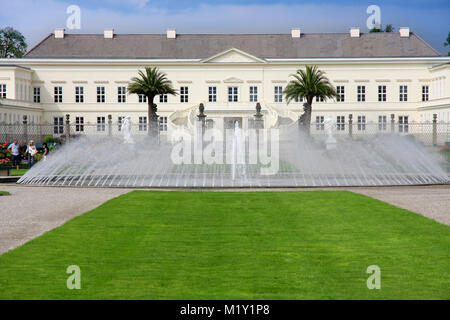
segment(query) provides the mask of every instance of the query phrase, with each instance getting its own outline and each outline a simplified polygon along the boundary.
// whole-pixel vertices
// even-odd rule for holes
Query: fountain
[[[185,128],[176,133],[183,138],[170,142],[159,142],[154,139],[148,139],[146,134],[132,134],[130,117],[125,118],[122,124],[122,139],[105,136],[101,137],[89,136],[74,138],[57,151],[50,154],[45,161],[40,161],[17,182],[23,184],[53,186],[113,187],[191,187],[195,188],[252,187],[304,187],[417,185],[450,183],[450,178],[439,165],[439,159],[424,146],[400,135],[386,133],[355,139],[348,135],[339,135],[334,132],[334,122],[330,119],[324,120],[325,135],[309,136],[295,124],[262,130],[262,115],[259,109],[255,130],[243,130],[236,121],[228,134],[216,128],[207,130],[204,125],[205,114],[200,110],[199,127],[192,129]],[[178,151],[183,161],[174,164],[173,157]],[[190,138],[197,135],[197,141]]]
[[[131,118],[130,116],[126,116],[123,121],[121,129],[123,136],[124,142],[127,144],[134,144],[134,141],[131,136]]]
[[[245,165],[245,145],[239,125],[238,121],[235,121],[232,149],[231,164],[232,176],[232,180],[235,181],[236,179],[236,172],[240,177],[245,179],[246,174]]]
[[[333,118],[329,117],[324,120],[324,126],[327,133],[327,138],[325,142],[327,151],[328,150],[332,150],[336,149],[336,146],[337,142],[333,135],[334,124],[332,119]]]

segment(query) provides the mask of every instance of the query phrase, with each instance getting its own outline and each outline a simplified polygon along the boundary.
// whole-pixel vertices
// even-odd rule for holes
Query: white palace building
[[[127,84],[144,66],[156,66],[166,73],[179,93],[175,96],[163,96],[155,98],[162,132],[168,132],[180,126],[191,126],[202,102],[205,106],[205,113],[214,126],[221,128],[236,120],[245,128],[255,113],[255,104],[260,102],[266,127],[276,126],[281,120],[295,122],[303,111],[302,101],[291,102],[288,106],[282,92],[296,70],[307,65],[317,65],[326,75],[337,89],[338,97],[332,100],[314,102],[312,122],[321,122],[329,116],[338,123],[348,123],[350,113],[354,123],[366,124],[373,123],[382,128],[393,119],[398,123],[431,122],[435,113],[439,121],[450,122],[450,57],[444,57],[408,28],[400,28],[399,32],[385,33],[361,33],[358,28],[353,28],[347,33],[304,33],[294,28],[290,34],[177,34],[175,30],[168,30],[166,34],[115,34],[113,30],[105,30],[103,34],[68,34],[62,29],[57,29],[34,47],[22,59],[0,59],[0,124],[21,123],[25,114],[29,123],[54,125],[54,134],[62,133],[66,115],[70,115],[70,121],[81,134],[90,123],[94,131],[103,132],[110,116],[115,128],[119,130],[122,117],[129,115],[133,124],[142,124],[138,130],[146,131],[147,104],[144,97],[126,93]]]

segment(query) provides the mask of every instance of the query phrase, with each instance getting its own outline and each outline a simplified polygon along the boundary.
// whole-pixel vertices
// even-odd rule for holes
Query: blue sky
[[[249,0],[221,0],[199,1],[177,0],[6,0],[0,0],[0,27],[11,26],[22,32],[26,37],[30,48],[56,28],[65,27],[68,33],[102,33],[104,28],[114,28],[117,33],[164,33],[167,28],[176,28],[178,33],[289,33],[291,28],[298,27],[304,32],[347,32],[350,27],[359,26],[362,32],[367,32],[366,22],[368,15],[365,9],[370,5],[378,5],[381,10],[381,21],[382,25],[393,24],[397,31],[399,27],[408,26],[432,46],[443,54],[447,54],[450,48],[442,46],[450,30],[450,0],[368,1],[345,0],[341,1]],[[69,16],[66,12],[67,6],[77,4],[81,9],[81,30],[67,30],[66,21]]]

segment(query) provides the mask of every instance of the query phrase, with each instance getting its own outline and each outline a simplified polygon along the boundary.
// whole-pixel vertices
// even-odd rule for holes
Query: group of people
[[[28,144],[24,140],[21,145],[19,140],[14,140],[14,142],[9,145],[7,149],[11,152],[11,162],[13,167],[15,166],[18,171],[22,159],[28,159],[28,168],[30,168],[34,165],[35,161],[35,157],[38,152],[35,144],[33,140],[30,140]],[[48,148],[46,142],[43,145],[44,152],[43,156],[45,161],[48,152]]]

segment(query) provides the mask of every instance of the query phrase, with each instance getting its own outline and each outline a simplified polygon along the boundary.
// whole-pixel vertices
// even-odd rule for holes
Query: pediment
[[[238,78],[234,77],[231,77],[226,79],[222,82],[227,83],[243,83],[244,81]]]
[[[202,60],[202,63],[244,63],[242,64],[251,63],[266,63],[266,61],[240,50],[235,48],[230,49],[225,51],[208,58]]]

